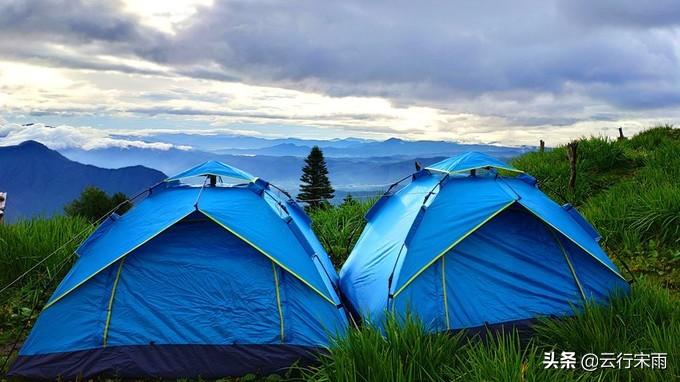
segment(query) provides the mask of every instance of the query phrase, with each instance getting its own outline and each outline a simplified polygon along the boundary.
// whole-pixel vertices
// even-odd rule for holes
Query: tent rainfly
[[[614,290],[628,291],[630,287],[598,244],[599,234],[571,205],[559,206],[539,190],[534,178],[507,164],[481,153],[470,152],[432,165],[414,173],[409,184],[395,192],[388,191],[366,215],[367,225],[340,273],[340,285],[353,313],[381,326],[386,311],[393,311],[400,315],[415,314],[433,331],[480,328],[496,325],[524,326],[537,316],[563,316],[571,314],[587,300],[604,302]]]
[[[59,285],[37,320],[8,375],[34,379],[69,379],[99,375],[112,375],[125,378],[152,377],[161,378],[200,377],[207,378],[277,371],[299,360],[309,360],[314,351],[328,346],[328,334],[343,333],[347,326],[346,316],[335,291],[337,276],[326,253],[311,230],[309,219],[295,201],[280,194],[273,186],[242,171],[218,162],[208,162],[168,179],[148,192],[148,196],[122,216],[112,215],[77,249],[78,260]],[[209,177],[202,186],[192,185],[183,179],[198,176]],[[213,179],[233,178],[239,184],[213,183]]]

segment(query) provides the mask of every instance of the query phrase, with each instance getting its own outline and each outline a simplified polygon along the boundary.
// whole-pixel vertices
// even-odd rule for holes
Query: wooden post
[[[618,140],[622,140],[626,139],[623,133],[623,131],[622,127],[619,127],[618,130],[619,131],[619,135]]]
[[[570,173],[569,182],[568,186],[571,191],[574,192],[576,183],[577,167],[577,153],[578,141],[572,141],[566,145],[567,151],[567,156],[569,161],[570,169]]]
[[[6,202],[7,193],[3,192],[0,192],[0,224],[2,224],[4,216],[4,213]]]
[[[543,153],[545,149],[545,144],[544,140],[540,140],[540,152]]]

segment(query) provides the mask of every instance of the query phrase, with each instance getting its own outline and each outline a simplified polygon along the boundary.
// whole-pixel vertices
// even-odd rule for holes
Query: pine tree
[[[298,200],[306,202],[310,208],[324,207],[329,205],[329,200],[334,197],[334,191],[328,178],[328,172],[323,154],[319,147],[314,146],[305,160],[305,165],[302,171],[300,190]]]

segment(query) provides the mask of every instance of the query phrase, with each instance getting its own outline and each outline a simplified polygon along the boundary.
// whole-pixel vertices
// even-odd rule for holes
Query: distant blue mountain
[[[306,156],[314,145],[318,146],[323,150],[325,157],[354,157],[358,158],[392,156],[398,156],[406,158],[421,157],[447,157],[468,151],[477,151],[484,152],[497,157],[512,157],[536,149],[529,146],[514,147],[482,144],[464,144],[455,142],[426,140],[412,141],[393,138],[382,141],[353,138],[325,140],[313,140],[294,138],[268,139],[264,138],[234,135],[202,135],[181,133],[177,134],[170,134],[166,133],[147,136],[143,139],[148,142],[161,142],[179,145],[191,146],[194,150],[220,154],[243,155],[292,156]],[[130,139],[129,135],[119,137]]]
[[[343,146],[318,144],[326,157],[334,157],[338,158],[349,157],[357,158],[362,157],[383,157],[390,156],[407,158],[418,157],[448,157],[469,151],[480,151],[498,157],[513,157],[534,149],[532,146],[513,147],[477,144],[464,144],[442,141],[408,141],[394,138],[383,141],[372,141],[356,142]],[[258,148],[240,148],[222,149],[215,151],[224,154],[249,155],[298,156],[307,156],[313,144],[305,143],[282,143],[273,146]]]
[[[206,151],[220,153],[231,153],[231,150],[258,150],[280,145],[286,145],[308,147],[310,148],[315,145],[322,147],[344,148],[371,141],[358,138],[353,138],[322,140],[316,140],[293,138],[264,138],[241,135],[225,134],[216,134],[212,135],[200,134],[178,133],[164,133],[160,134],[154,134],[142,137],[126,135],[115,135],[116,138],[142,140],[148,142],[159,142],[168,143],[176,145],[188,145],[199,151]],[[291,155],[289,152],[284,155]]]
[[[159,134],[143,138],[149,142],[163,142],[194,147],[187,150],[175,148],[167,150],[134,147],[87,150],[76,148],[60,150],[61,154],[31,140],[17,146],[0,148],[0,191],[9,191],[7,214],[9,219],[51,214],[61,212],[64,205],[77,197],[86,185],[95,185],[110,193],[120,191],[131,194],[165,177],[163,173],[171,175],[208,160],[218,160],[233,165],[272,182],[296,194],[305,157],[313,145],[321,147],[326,157],[331,181],[340,198],[348,191],[356,195],[371,195],[383,190],[390,184],[414,171],[414,160],[427,165],[451,156],[472,150],[485,152],[505,161],[535,148],[531,147],[507,147],[491,145],[473,145],[441,141],[409,141],[393,138],[382,141],[360,139],[310,140],[293,138],[275,139],[228,135]]]
[[[99,187],[108,193],[122,192],[131,195],[165,178],[162,172],[141,166],[137,166],[114,169],[101,168],[72,161],[58,153],[35,141],[26,141],[16,146],[0,147],[0,191],[8,192],[6,211],[6,217],[9,221],[37,216],[49,216],[63,211],[63,206],[78,197],[84,188],[91,185]]]
[[[248,155],[236,155],[220,154],[194,150],[180,150],[176,149],[164,150],[132,148],[110,148],[94,150],[71,149],[62,151],[64,155],[79,162],[93,164],[98,166],[119,167],[139,164],[161,170],[168,174],[174,174],[207,160],[218,160],[240,168],[290,190],[296,192],[305,158],[298,156]],[[386,156],[382,157],[331,157],[326,159],[328,166],[330,180],[336,189],[353,190],[364,190],[379,189],[413,172],[415,159],[425,166],[448,157],[441,156]],[[506,155],[495,155],[500,159],[508,159],[515,156],[513,152]],[[364,154],[370,155],[370,151]]]

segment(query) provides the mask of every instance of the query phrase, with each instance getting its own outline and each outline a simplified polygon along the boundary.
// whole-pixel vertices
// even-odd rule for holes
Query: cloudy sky
[[[168,0],[160,1],[68,0],[3,0],[0,4],[0,136],[7,140],[48,135],[77,141],[90,137],[103,146],[115,144],[112,134],[125,130],[141,136],[157,130],[236,133],[272,137],[334,138],[343,137],[434,139],[512,144],[536,144],[541,137],[550,144],[585,135],[614,135],[618,125],[629,133],[660,123],[680,122],[680,2],[676,0],[639,1],[617,0],[469,1],[270,1]],[[41,124],[27,127],[20,126],[32,122]],[[58,127],[47,131],[43,124]]]

